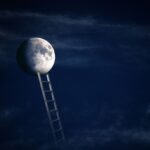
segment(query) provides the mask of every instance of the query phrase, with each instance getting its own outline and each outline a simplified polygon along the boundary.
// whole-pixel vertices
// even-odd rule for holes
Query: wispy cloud
[[[16,118],[16,116],[17,116],[23,111],[19,108],[15,107],[10,107],[12,108],[6,108],[0,111],[0,119],[2,123],[4,120],[10,120],[14,118]]]
[[[44,14],[28,12],[20,12],[0,11],[0,19],[2,23],[0,26],[0,37],[1,41],[0,45],[0,53],[1,61],[3,61],[4,55],[2,54],[6,54],[7,59],[15,60],[15,56],[16,50],[19,44],[25,39],[30,37],[34,37],[39,36],[44,38],[51,42],[55,49],[57,54],[57,59],[56,61],[57,65],[68,66],[76,66],[80,67],[91,66],[94,61],[94,66],[114,66],[126,64],[135,66],[140,67],[144,67],[149,68],[149,62],[150,55],[149,50],[150,46],[149,42],[150,36],[150,27],[130,25],[119,24],[107,23],[100,19],[96,17],[90,16],[82,16],[60,15],[59,14],[53,15]],[[4,47],[6,48],[1,48],[3,45],[8,45]]]
[[[80,130],[80,136],[79,134],[69,139],[69,143],[70,147],[74,147],[75,150],[83,149],[87,147],[90,149],[96,149],[105,147],[106,149],[107,145],[109,147],[114,146],[112,147],[119,148],[124,147],[124,146],[131,149],[130,144],[132,144],[132,147],[138,143],[141,145],[143,144],[147,144],[150,146],[149,144],[150,140],[150,131],[143,130],[135,130],[133,129],[121,130],[114,128],[109,128],[104,130],[96,129],[86,130],[82,132],[82,136]],[[116,147],[115,146],[114,142],[115,144],[116,142]],[[77,131],[76,133],[78,133]],[[75,145],[77,146],[74,146]]]

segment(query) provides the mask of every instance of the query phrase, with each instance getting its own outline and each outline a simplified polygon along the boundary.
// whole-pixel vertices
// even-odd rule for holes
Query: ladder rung
[[[48,104],[50,102],[54,102],[54,99],[47,99]]]
[[[52,122],[56,122],[60,120],[59,118],[52,120]]]
[[[44,83],[50,83],[50,81],[41,81]]]
[[[56,129],[55,132],[63,131],[62,130],[62,128],[58,128],[60,129]]]
[[[58,111],[56,110],[58,109],[54,109],[50,110],[50,112]]]
[[[46,93],[50,93],[49,92],[51,93],[53,91],[47,90],[43,91]]]

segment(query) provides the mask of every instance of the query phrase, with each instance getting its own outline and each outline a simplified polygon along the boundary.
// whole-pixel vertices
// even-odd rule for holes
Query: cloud
[[[73,137],[69,139],[68,143],[72,149],[73,148],[74,150],[78,150],[86,148],[91,149],[97,149],[101,148],[101,149],[109,147],[118,148],[125,147],[128,149],[133,148],[137,143],[140,145],[146,145],[147,143],[148,147],[150,147],[149,142],[150,144],[150,131],[143,130],[133,130],[135,129],[120,130],[116,128],[110,127],[112,128],[103,129],[105,130],[97,129],[85,130],[79,133],[80,132],[76,131],[76,136]],[[116,142],[116,146],[115,144]],[[144,148],[143,146],[142,148]]]
[[[15,118],[20,114],[22,113],[22,109],[17,107],[11,107],[9,108],[3,108],[0,112],[0,119],[2,123],[4,120],[5,120],[9,121]]]
[[[77,17],[77,18],[75,17],[73,18],[68,15],[50,15],[37,13],[27,12],[16,12],[4,11],[0,11],[0,17],[4,19],[7,18],[29,18],[40,19],[50,21],[56,23],[61,23],[71,25],[83,25],[87,26],[95,24],[95,19],[92,19],[94,18],[88,16],[88,17],[81,18]]]
[[[56,64],[59,66],[86,67],[86,66],[91,67],[108,67],[117,66],[128,65],[136,67],[142,67],[149,68],[150,59],[150,55],[149,50],[150,46],[148,40],[150,37],[150,31],[148,26],[129,25],[108,23],[96,17],[92,16],[83,16],[52,14],[54,15],[36,13],[28,12],[20,12],[0,11],[0,19],[2,23],[0,26],[0,59],[2,63],[5,60],[15,61],[15,56],[16,50],[19,44],[25,39],[30,37],[34,37],[39,36],[44,38],[51,42],[55,49],[57,56]]]

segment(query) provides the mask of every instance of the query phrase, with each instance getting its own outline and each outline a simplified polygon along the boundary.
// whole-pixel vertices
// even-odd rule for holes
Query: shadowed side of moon
[[[22,71],[27,72],[25,73],[35,74],[28,66],[27,62],[26,53],[27,45],[28,41],[24,41],[18,48],[17,50],[16,59],[18,64]]]

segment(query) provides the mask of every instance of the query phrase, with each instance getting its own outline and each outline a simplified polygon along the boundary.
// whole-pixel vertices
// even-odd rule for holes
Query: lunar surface
[[[19,65],[23,70],[27,72],[36,73],[38,72],[42,74],[45,74],[49,72],[53,66],[55,61],[55,55],[54,50],[51,44],[47,41],[41,38],[30,38],[22,43],[19,47],[17,53],[17,61]]]

